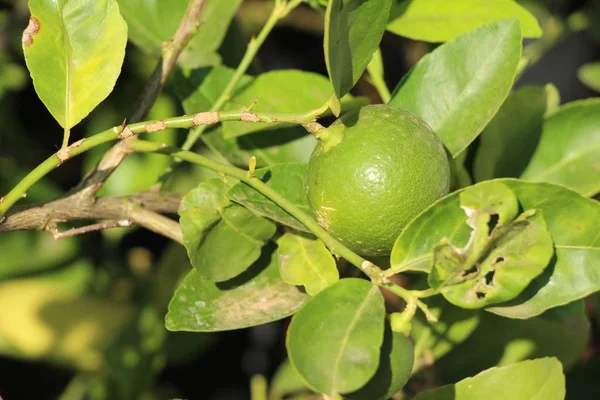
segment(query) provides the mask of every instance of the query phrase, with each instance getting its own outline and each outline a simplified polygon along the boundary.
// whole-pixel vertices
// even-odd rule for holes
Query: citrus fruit
[[[342,116],[328,128],[327,132],[342,132],[341,142],[337,143],[330,137],[319,141],[310,157],[306,178],[306,188],[309,205],[317,222],[334,237],[353,251],[366,256],[380,256],[389,254],[396,238],[407,223],[438,198],[448,193],[450,182],[450,166],[445,150],[441,142],[429,126],[416,116],[405,110],[385,105],[370,105]]]

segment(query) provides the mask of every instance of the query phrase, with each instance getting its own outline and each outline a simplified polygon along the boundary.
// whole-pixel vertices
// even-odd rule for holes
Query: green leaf
[[[600,206],[598,202],[587,199],[568,189],[555,184],[528,182],[508,178],[482,182],[474,186],[483,188],[491,182],[501,182],[510,188],[515,194],[522,210],[540,209],[554,243],[555,255],[550,264],[517,298],[501,306],[492,307],[487,310],[507,317],[525,319],[538,315],[551,308],[567,304],[600,290],[600,276],[595,266],[600,264],[600,238],[597,234],[597,226],[600,226]],[[460,207],[459,195],[461,191],[457,191],[439,200],[414,219],[404,230],[395,242],[391,257],[391,268],[398,272],[411,270],[429,273],[432,265],[433,248],[444,236],[458,247],[464,247],[469,239],[470,230],[466,224],[466,217]]]
[[[26,62],[31,74],[37,94],[53,116],[63,128],[70,129],[91,112],[112,90],[122,67],[127,39],[127,26],[120,14],[116,0],[85,0],[77,1],[55,0],[29,1],[31,16],[30,23],[23,35],[23,48]]]
[[[454,347],[450,353],[436,362],[436,371],[442,382],[454,382],[491,367],[509,365],[523,360],[550,356],[557,357],[566,370],[575,364],[588,342],[590,324],[585,313],[583,299],[573,303],[550,310],[539,316],[525,320],[516,320],[504,318],[487,312],[478,314],[480,318],[479,325],[464,342]]]
[[[595,62],[593,63],[589,63],[581,66],[577,72],[577,76],[582,83],[591,89],[600,92],[600,62]]]
[[[229,201],[226,195],[228,188],[221,180],[214,178],[201,183],[197,188],[189,192],[182,200],[179,211],[180,217],[180,223],[186,248],[191,262],[201,276],[217,282],[227,280],[240,274],[259,258],[262,248],[275,233],[277,227],[271,222],[254,214],[244,207],[233,204]]]
[[[518,20],[510,19],[483,26],[460,36],[439,47],[420,61],[398,85],[393,94],[390,105],[407,109],[420,117],[432,127],[453,156],[460,154],[477,136],[489,122],[505,100],[513,83],[521,52],[521,38]]]
[[[145,51],[157,57],[161,55],[162,44],[166,41],[170,40],[175,33],[188,6],[190,0],[119,0],[121,11],[129,27],[130,40]],[[242,0],[229,0],[227,1],[206,1],[200,17],[200,24],[196,32],[178,59],[179,63],[188,67],[196,67],[217,64],[221,61],[217,51],[225,36],[228,27]]]
[[[286,343],[289,358],[294,368],[312,388],[319,392],[332,396],[338,393],[346,393],[354,391],[362,387],[374,376],[379,364],[381,346],[383,341],[385,317],[384,300],[378,287],[365,280],[354,278],[347,278],[340,281],[324,290],[310,300],[293,318],[288,330]]]
[[[301,392],[310,391],[299,375],[293,368],[288,359],[287,359],[280,364],[275,373],[271,382],[269,394],[272,396],[284,397],[284,396]]]
[[[585,196],[592,196],[600,191],[600,165],[598,161],[600,157],[600,99],[590,99],[570,103],[562,107],[556,112],[548,117],[544,123],[541,139],[537,148],[521,177],[527,180],[557,183],[568,187]]]
[[[540,359],[523,361],[519,363],[497,368],[491,368],[471,378],[467,378],[453,385],[449,385],[419,393],[413,400],[477,400],[481,399],[494,400],[529,400],[533,399],[556,400],[565,400],[565,380],[560,362],[554,358],[542,358]]]
[[[542,130],[542,125],[548,106],[548,93],[545,88],[534,86],[525,86],[510,95],[495,116],[482,133],[480,137],[480,144],[475,157],[474,166],[474,176],[477,182],[499,177],[518,177],[523,172],[535,150]]]
[[[327,70],[337,98],[341,99],[355,84],[359,80],[379,45],[387,23],[391,6],[393,0],[330,0],[327,6],[325,18],[324,45],[324,51]]]
[[[305,193],[304,182],[304,178],[306,171],[306,164],[300,163],[287,163],[285,164],[278,164],[271,167],[261,168],[255,171],[256,176],[290,201],[297,207],[305,212],[310,213],[308,204]],[[279,206],[257,191],[244,183],[238,183],[230,190],[228,194],[231,200],[243,205],[257,213],[265,216],[285,225],[301,231],[310,232],[306,227]]]
[[[278,250],[279,270],[283,280],[294,285],[304,286],[308,294],[313,296],[339,280],[339,274],[333,257],[324,244],[314,236],[306,234],[290,232],[286,232],[282,237],[277,240]]]
[[[455,0],[450,2],[446,0],[413,0],[397,3],[393,6],[387,29],[395,34],[416,40],[432,42],[444,42],[478,27],[499,20],[511,18],[516,18],[520,21],[522,36],[528,38],[540,38],[542,31],[535,17],[527,10],[512,0]]]
[[[229,110],[239,110],[252,106],[252,110],[258,112],[304,113],[319,108],[330,98],[330,86],[326,78],[318,74],[296,70],[277,70],[261,74],[250,83],[234,95],[225,108]],[[266,129],[274,129],[293,125],[278,123],[269,124],[263,123],[233,122],[223,122],[223,131],[225,138],[231,138]]]
[[[469,187],[459,194],[461,207],[467,215],[467,223],[473,230],[468,243],[464,248],[458,248],[445,238],[434,249],[434,264],[427,280],[431,287],[439,290],[448,301],[463,308],[477,308],[514,299],[536,277],[546,268],[553,254],[553,244],[540,210],[528,210],[512,221],[518,211],[518,202],[513,192],[500,182],[490,182],[486,185]]]
[[[414,356],[414,350],[412,341],[403,334],[394,332],[387,323],[385,329],[379,364],[377,371],[367,384],[357,391],[343,396],[349,400],[386,400],[402,389],[410,377],[413,366]]]
[[[212,332],[239,329],[263,324],[284,318],[296,312],[310,297],[295,286],[288,284],[281,279],[278,271],[276,254],[272,251],[263,251],[262,256],[251,268],[230,281],[219,283],[212,282],[202,277],[197,269],[193,269],[178,287],[170,303],[166,321],[167,329],[174,331]]]
[[[415,343],[415,363],[414,372],[418,371],[427,366],[431,365],[431,362],[441,358],[470,337],[479,325],[481,313],[479,310],[468,310],[458,307],[452,305],[446,301],[438,298],[434,300],[434,304],[428,304],[430,310],[439,320],[434,323],[426,320],[423,316],[418,313],[412,321],[412,326],[411,335]]]

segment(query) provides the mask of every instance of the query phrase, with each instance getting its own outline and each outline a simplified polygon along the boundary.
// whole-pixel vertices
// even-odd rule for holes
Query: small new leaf
[[[287,232],[277,241],[278,249],[279,270],[283,280],[291,284],[304,286],[308,294],[314,296],[327,287],[339,280],[339,274],[334,260],[331,254],[320,240],[311,235],[291,232]]]

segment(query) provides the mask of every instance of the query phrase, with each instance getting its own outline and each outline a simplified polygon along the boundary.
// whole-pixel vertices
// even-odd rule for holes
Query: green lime
[[[407,223],[438,198],[448,193],[450,182],[450,166],[445,150],[441,142],[429,126],[416,116],[405,110],[384,105],[370,105],[342,116],[327,129],[332,132],[343,132],[342,141],[336,144],[333,140],[321,140],[314,149],[308,165],[306,187],[309,204],[314,216],[321,226],[342,243],[357,253],[367,256],[379,256],[389,254],[396,238]]]

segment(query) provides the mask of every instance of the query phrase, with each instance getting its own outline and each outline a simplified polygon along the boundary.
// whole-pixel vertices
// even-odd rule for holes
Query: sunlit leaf
[[[116,0],[85,0],[77,1],[55,0],[38,0],[29,2],[31,14],[30,23],[23,35],[23,50],[38,96],[61,126],[68,129],[75,125],[91,112],[112,90],[120,72],[124,57],[127,38],[127,26],[120,13]]]
[[[353,278],[346,278],[324,290],[310,300],[293,318],[287,333],[287,347],[289,359],[295,369],[311,387],[318,392],[330,395],[355,391],[363,386],[374,376],[379,364],[381,346],[383,341],[385,316],[384,300],[378,287],[365,280]]]
[[[588,87],[600,93],[600,62],[595,62],[586,64],[580,67],[577,73],[578,78]]]
[[[600,128],[600,99],[590,99],[570,103],[564,106],[545,120],[539,144],[521,178],[528,180],[557,183],[568,187],[585,196],[592,196],[600,191]]]
[[[432,42],[444,42],[478,27],[495,21],[514,17],[519,20],[523,37],[530,38],[537,38],[541,36],[542,31],[535,17],[523,7],[512,0],[412,0],[397,2],[392,8],[390,19],[387,29],[392,32],[416,40]]]
[[[521,36],[518,20],[510,19],[483,26],[460,36],[440,46],[422,59],[415,66],[396,87],[389,104],[407,109],[420,117],[431,126],[454,157],[460,154],[479,134],[489,122],[505,100],[513,83],[521,52]]]

